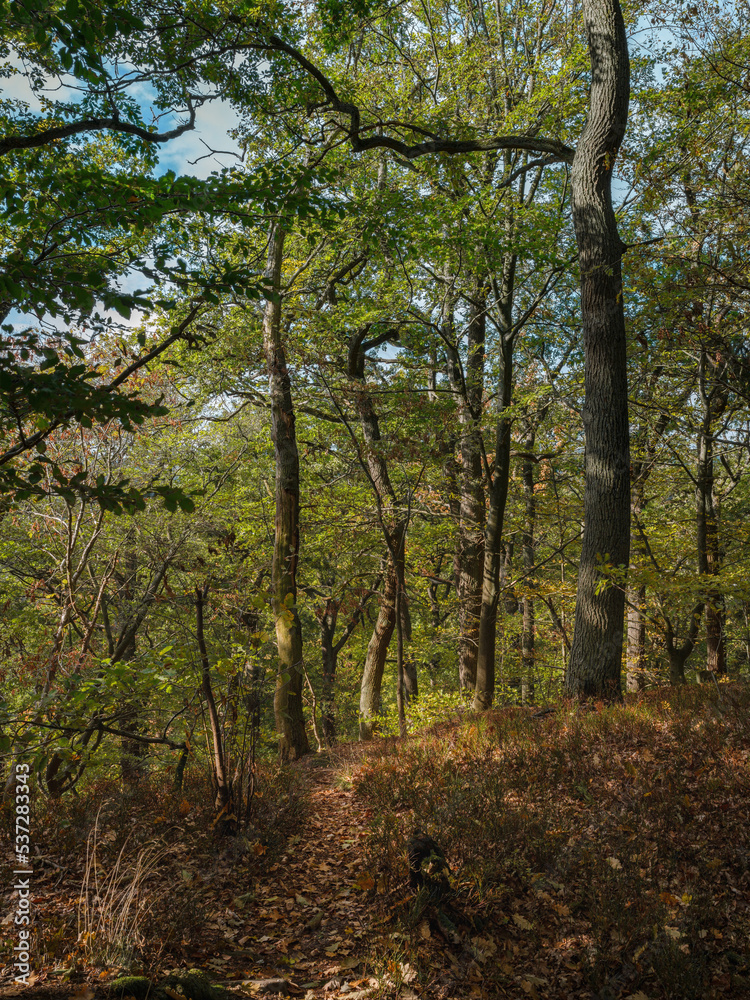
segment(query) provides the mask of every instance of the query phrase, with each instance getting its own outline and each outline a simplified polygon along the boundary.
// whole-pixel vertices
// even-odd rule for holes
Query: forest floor
[[[68,801],[51,816],[38,799],[32,819],[34,929],[31,942],[31,988],[14,985],[11,954],[17,939],[12,855],[0,874],[6,888],[0,922],[0,995],[62,1000],[103,998],[116,974],[198,967],[237,994],[255,996],[280,988],[290,997],[455,1000],[472,997],[633,999],[750,997],[750,688],[743,684],[700,688],[659,689],[622,707],[503,709],[480,718],[453,719],[408,739],[342,746],[269,775],[259,794],[256,826],[235,837],[216,837],[204,784],[196,780],[176,796],[151,783],[124,797],[107,781]],[[418,827],[437,840],[450,865],[450,893],[432,899],[409,888],[405,843]]]

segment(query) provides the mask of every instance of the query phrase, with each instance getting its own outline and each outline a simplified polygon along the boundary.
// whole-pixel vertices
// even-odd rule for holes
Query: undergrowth
[[[750,829],[743,818],[750,785],[750,694],[744,686],[722,686],[719,690],[694,687],[653,692],[624,706],[563,708],[545,717],[520,707],[437,727],[401,743],[381,744],[354,776],[354,790],[370,806],[369,864],[381,887],[384,912],[408,926],[414,906],[403,903],[407,872],[404,845],[417,827],[434,838],[445,852],[452,870],[453,910],[470,928],[491,927],[502,944],[495,959],[479,971],[509,981],[540,962],[546,973],[529,981],[548,981],[556,962],[558,975],[599,996],[623,996],[645,989],[646,995],[691,998],[711,995],[712,984],[727,976],[735,988],[750,986],[743,974],[750,971],[749,910],[734,903],[749,892]],[[541,941],[546,942],[546,958],[538,957]]]
[[[179,793],[172,790],[158,773],[130,788],[113,779],[97,779],[78,794],[65,796],[53,809],[38,808],[34,821],[35,843],[43,858],[54,856],[57,869],[77,882],[77,896],[69,906],[46,912],[44,921],[35,925],[33,946],[42,964],[69,970],[81,962],[89,967],[151,972],[169,963],[210,947],[206,926],[218,870],[234,869],[238,895],[251,889],[255,876],[282,854],[290,838],[300,831],[307,810],[298,775],[288,769],[259,766],[251,815],[235,836],[222,836],[215,827],[212,788],[200,773],[192,776]]]

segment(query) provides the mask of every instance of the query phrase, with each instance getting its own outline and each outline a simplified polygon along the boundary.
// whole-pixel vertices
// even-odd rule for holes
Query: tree
[[[587,448],[584,536],[579,577],[575,631],[566,683],[571,696],[620,698],[624,594],[601,574],[603,564],[627,566],[630,523],[626,347],[621,262],[624,246],[618,234],[611,193],[612,170],[627,124],[630,78],[625,26],[618,0],[586,0],[583,10],[591,67],[589,111],[576,151],[560,141],[532,134],[449,139],[432,132],[427,140],[413,143],[364,124],[360,106],[341,97],[333,81],[296,46],[273,32],[260,30],[258,45],[293,62],[311,78],[319,93],[318,104],[338,116],[333,127],[346,136],[355,152],[387,148],[408,161],[432,153],[462,154],[494,149],[525,150],[547,161],[571,162],[572,209],[581,269],[581,305],[586,377],[585,423]],[[488,579],[490,610],[496,593],[494,556],[485,554],[485,575]],[[478,707],[487,707],[493,666],[488,655],[484,666],[483,693],[478,699]],[[486,644],[495,624],[486,617]],[[499,517],[488,527],[489,533],[500,531]],[[502,476],[497,476],[496,489],[503,491]],[[499,514],[503,505],[501,494],[495,507]],[[405,124],[402,130],[426,132]]]

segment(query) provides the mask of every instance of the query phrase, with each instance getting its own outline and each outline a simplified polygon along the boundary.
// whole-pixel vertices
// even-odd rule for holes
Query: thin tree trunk
[[[719,535],[719,504],[715,492],[714,457],[714,422],[724,413],[728,400],[728,392],[717,384],[709,391],[706,385],[705,373],[708,362],[705,349],[700,358],[699,387],[704,406],[704,416],[698,433],[697,450],[696,507],[698,571],[708,583],[705,594],[705,612],[707,655],[706,669],[718,675],[726,675],[725,608],[724,596],[718,588],[710,584],[711,579],[719,576],[723,563]]]
[[[573,216],[581,271],[581,300],[585,374],[584,426],[586,438],[586,462],[583,536],[578,582],[574,636],[566,679],[567,694],[579,698],[621,699],[624,590],[620,581],[614,584],[601,572],[604,562],[616,567],[628,566],[630,519],[630,470],[626,346],[621,261],[624,245],[618,235],[611,193],[612,169],[626,129],[629,99],[629,62],[624,22],[618,0],[582,0],[591,64],[591,84],[588,117],[573,160],[571,179]]]
[[[275,292],[274,297],[266,301],[263,324],[264,346],[268,372],[276,466],[276,503],[272,587],[278,658],[278,669],[274,699],[274,709],[281,761],[299,758],[309,750],[303,711],[302,631],[296,605],[297,597],[296,579],[299,549],[299,463],[291,385],[281,333],[281,312],[280,283],[285,234],[280,225],[274,224],[271,231],[266,277]]]
[[[522,443],[522,447],[525,454],[522,466],[522,478],[524,495],[525,519],[522,541],[522,552],[526,591],[522,601],[523,615],[521,652],[522,658],[521,691],[521,701],[523,705],[533,699],[535,670],[535,611],[532,593],[534,585],[531,575],[535,562],[535,547],[534,540],[536,509],[534,463],[532,459],[536,434],[535,428],[530,426]]]
[[[675,686],[685,682],[685,665],[688,658],[693,651],[697,641],[703,609],[703,603],[698,603],[691,613],[688,638],[680,645],[675,645],[675,635],[672,622],[669,618],[665,618],[665,646],[668,654],[670,683]]]
[[[460,445],[461,464],[460,469],[459,534],[457,552],[457,566],[459,613],[459,683],[462,690],[473,690],[475,686],[482,601],[482,577],[484,557],[485,503],[483,482],[481,426],[484,384],[486,313],[486,280],[478,279],[472,293],[472,304],[467,333],[467,363],[462,377],[457,354],[452,358],[451,377],[453,388],[459,397]]]
[[[379,422],[365,378],[365,362],[367,350],[381,342],[381,338],[368,343],[365,339],[369,328],[364,328],[352,337],[349,347],[348,373],[355,386],[355,404],[365,439],[365,454],[360,457],[375,494],[382,529],[386,537],[388,556],[385,585],[376,624],[368,646],[361,685],[360,700],[360,739],[365,740],[372,738],[381,709],[381,687],[386,656],[396,622],[396,607],[398,598],[400,628],[404,629],[403,638],[410,638],[408,606],[403,588],[405,539],[407,524],[391,483],[386,460],[382,452],[382,441]]]
[[[321,715],[323,737],[328,746],[332,746],[335,742],[335,718],[334,713],[335,707],[334,692],[335,678],[337,666],[337,651],[334,645],[334,635],[339,607],[336,601],[329,599],[320,621],[320,628],[322,659],[322,673],[323,677]]]
[[[643,690],[645,686],[645,649],[646,627],[645,613],[646,589],[645,585],[633,586],[629,584],[627,590],[627,642],[626,665],[626,688],[628,692],[633,693]]]
[[[367,648],[360,692],[360,740],[369,740],[376,734],[377,718],[381,714],[382,703],[381,694],[382,680],[387,653],[396,622],[396,597],[398,585],[396,572],[389,555],[383,593],[375,626]]]
[[[502,339],[501,369],[498,392],[495,451],[489,495],[489,502],[485,538],[482,599],[480,619],[476,685],[473,706],[476,711],[486,710],[491,706],[495,687],[495,658],[498,604],[500,595],[500,572],[502,535],[509,480],[511,441],[511,423],[506,414],[511,398],[513,379],[513,337],[509,335]]]
[[[220,722],[213,693],[210,675],[210,663],[205,642],[203,610],[208,593],[208,584],[203,589],[196,587],[195,591],[196,597],[196,635],[201,661],[201,689],[208,713],[212,742],[212,769],[216,789],[215,808],[218,812],[229,808],[231,801],[231,788],[227,777],[225,756]]]
[[[402,739],[407,737],[407,730],[405,710],[404,655],[403,618],[401,612],[402,589],[399,581],[397,588],[395,611],[397,638],[397,688],[396,693],[399,734]]]

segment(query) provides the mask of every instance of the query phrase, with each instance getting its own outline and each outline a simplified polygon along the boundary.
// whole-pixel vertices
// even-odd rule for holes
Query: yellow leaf
[[[608,857],[606,860],[608,865],[615,870],[621,870],[623,866],[621,862],[615,857]]]

